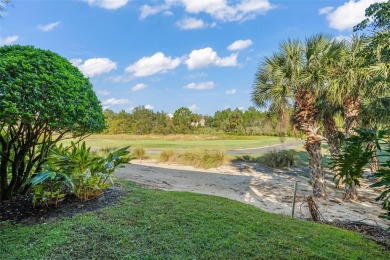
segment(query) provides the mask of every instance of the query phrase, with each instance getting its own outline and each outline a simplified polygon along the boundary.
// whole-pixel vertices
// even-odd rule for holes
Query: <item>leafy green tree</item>
[[[188,133],[192,131],[193,125],[192,127],[193,113],[186,107],[182,107],[178,109],[177,109],[174,113],[172,120],[175,130],[176,133]]]
[[[69,61],[50,51],[38,49],[30,46],[13,45],[0,48],[0,166],[0,200],[9,199],[18,194],[22,194],[28,191],[30,185],[25,185],[26,179],[40,171],[50,150],[56,143],[66,137],[80,137],[90,133],[101,132],[104,128],[104,118],[101,106],[88,79],[84,77],[78,69],[71,65]]]

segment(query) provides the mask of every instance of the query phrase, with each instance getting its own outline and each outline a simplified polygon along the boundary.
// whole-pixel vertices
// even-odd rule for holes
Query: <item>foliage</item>
[[[274,150],[265,154],[264,155],[261,160],[263,164],[269,167],[277,168],[278,167],[290,167],[296,164],[296,151],[291,149],[289,150]]]
[[[42,171],[42,166],[51,148],[60,140],[69,135],[75,137],[98,132],[104,128],[104,119],[101,106],[88,79],[84,77],[80,71],[67,60],[52,52],[28,46],[13,45],[0,48],[0,135],[0,200],[6,200],[18,194],[27,193],[29,185],[23,185],[32,174]]]
[[[42,167],[46,170],[37,174],[37,175],[30,179],[29,183],[33,186],[33,203],[34,205],[38,203],[48,206],[52,204],[57,205],[66,195],[66,191],[74,189],[72,180],[68,174],[62,173],[58,173],[52,170],[49,165]]]
[[[175,160],[175,154],[174,150],[170,149],[165,149],[167,150],[163,150],[160,154],[159,159],[161,162],[170,162]]]
[[[82,145],[72,142],[70,147],[64,147],[61,145],[53,149],[48,159],[47,164],[43,167],[47,170],[39,173],[30,180],[34,190],[34,196],[41,202],[58,202],[57,196],[63,197],[63,193],[65,185],[69,188],[68,191],[74,193],[77,197],[83,201],[99,196],[103,190],[111,185],[108,181],[112,183],[111,176],[116,168],[129,160],[125,157],[129,152],[126,150],[130,147],[125,147],[109,153],[103,157],[94,155],[83,141]],[[49,194],[53,199],[46,198],[44,194]]]
[[[137,147],[133,149],[132,150],[131,155],[137,159],[142,160],[146,159],[145,150],[145,149],[141,147]]]
[[[382,207],[385,212],[384,214],[380,215],[380,217],[390,220],[390,142],[388,139],[387,142],[387,147],[386,151],[387,155],[387,160],[382,163],[381,164],[381,168],[373,175],[377,178],[378,178],[375,183],[370,186],[373,187],[383,187],[384,191],[380,194],[381,195],[375,199],[378,201],[383,201],[382,203]]]
[[[106,259],[110,257],[120,259],[323,259],[390,259],[390,254],[383,247],[357,233],[321,224],[293,219],[277,214],[268,213],[249,205],[225,198],[182,192],[167,192],[144,188],[130,182],[123,182],[122,189],[129,192],[122,200],[110,206],[97,211],[36,225],[14,224],[0,221],[0,245],[1,259]]]
[[[193,113],[185,108],[178,109],[175,118],[164,112],[155,112],[144,107],[140,106],[135,108],[131,113],[124,111],[116,112],[106,109],[104,113],[107,123],[107,134],[130,134],[141,135],[156,134],[160,135],[177,134],[213,134],[246,135],[279,136],[282,129],[284,135],[291,136],[297,136],[298,132],[293,129],[287,117],[292,113],[292,108],[284,111],[284,120],[279,120],[279,114],[271,113],[257,110],[254,106],[250,107],[244,111],[237,108],[233,110],[229,108],[220,111],[216,111],[213,115],[201,115]]]
[[[348,184],[349,186],[360,185],[359,179],[363,176],[363,168],[370,162],[375,150],[381,149],[380,141],[386,133],[386,131],[374,129],[355,129],[356,134],[344,140],[342,144],[340,154],[332,158],[331,167],[336,173],[334,178],[338,187],[340,184]]]

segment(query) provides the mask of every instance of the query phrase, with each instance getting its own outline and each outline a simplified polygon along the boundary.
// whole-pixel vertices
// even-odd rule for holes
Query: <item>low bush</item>
[[[141,147],[137,147],[137,148],[132,149],[132,154],[131,152],[132,157],[137,159],[142,160],[146,159],[146,156],[145,149]]]
[[[259,157],[254,157],[250,155],[240,155],[242,156],[237,156],[236,155],[235,160],[239,161],[255,163],[259,163],[261,162],[261,158]]]
[[[48,205],[52,204],[56,204],[68,193],[74,194],[83,201],[99,196],[104,189],[112,185],[111,174],[122,164],[128,162],[126,156],[129,152],[126,150],[130,147],[125,147],[115,151],[108,152],[106,156],[99,156],[91,152],[84,142],[80,145],[72,142],[70,147],[64,147],[61,145],[53,149],[46,163],[43,167],[43,171],[32,177],[28,182],[32,185],[33,191],[33,199],[34,204],[39,203]]]
[[[289,150],[274,150],[265,154],[264,155],[261,160],[262,161],[260,162],[268,167],[278,168],[276,167],[289,167],[295,165],[296,161],[296,151],[291,149]]]
[[[175,161],[175,156],[176,156],[175,152],[171,149],[167,149],[169,150],[163,150],[160,154],[159,158],[161,162],[166,162]]]

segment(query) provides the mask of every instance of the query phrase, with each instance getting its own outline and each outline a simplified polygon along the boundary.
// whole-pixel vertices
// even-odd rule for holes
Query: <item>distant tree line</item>
[[[237,108],[233,110],[229,108],[220,111],[216,111],[213,115],[203,115],[194,113],[186,107],[182,107],[176,110],[173,115],[163,112],[155,112],[142,106],[134,108],[133,112],[127,112],[123,110],[118,113],[108,109],[103,112],[106,118],[107,126],[106,133],[111,134],[133,134],[137,135],[156,134],[219,134],[252,135],[292,136],[294,136],[299,133],[295,130],[290,122],[282,122],[276,113],[260,111],[254,107],[250,107],[244,111]]]

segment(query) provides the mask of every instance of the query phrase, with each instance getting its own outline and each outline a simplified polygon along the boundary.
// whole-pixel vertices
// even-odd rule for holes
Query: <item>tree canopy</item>
[[[31,46],[25,46],[13,45],[0,48],[0,114],[0,141],[1,147],[0,156],[0,191],[1,199],[11,198],[15,193],[21,193],[27,189],[22,185],[30,175],[38,171],[51,147],[65,136],[80,136],[90,133],[101,132],[104,128],[104,118],[100,103],[96,96],[88,79],[66,59],[50,51],[38,49]]]

